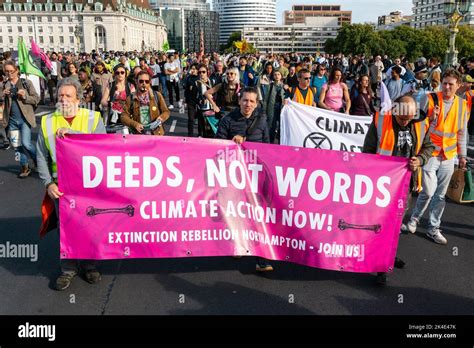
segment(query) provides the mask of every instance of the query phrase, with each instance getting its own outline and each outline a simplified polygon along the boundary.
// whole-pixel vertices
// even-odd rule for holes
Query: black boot
[[[405,262],[399,258],[397,257],[395,257],[394,267],[395,265],[395,267],[400,269],[404,268],[405,264]]]

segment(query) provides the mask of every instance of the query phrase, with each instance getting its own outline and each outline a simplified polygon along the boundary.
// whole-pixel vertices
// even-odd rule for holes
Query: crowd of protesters
[[[439,230],[448,178],[452,172],[454,157],[459,156],[459,166],[465,166],[467,134],[474,136],[472,111],[474,72],[474,57],[463,59],[457,67],[445,70],[437,58],[420,58],[411,62],[404,57],[376,56],[372,57],[319,54],[314,55],[292,54],[187,54],[155,52],[110,52],[100,53],[95,51],[85,54],[48,52],[52,65],[50,70],[41,64],[46,80],[41,80],[41,90],[38,94],[29,81],[22,78],[14,61],[7,51],[0,63],[0,96],[3,111],[0,126],[0,140],[5,148],[13,146],[20,155],[20,178],[26,178],[37,165],[37,151],[31,140],[31,129],[36,126],[34,110],[38,104],[64,107],[74,96],[66,95],[61,86],[73,87],[82,110],[92,110],[91,123],[100,115],[101,123],[83,132],[103,131],[102,122],[107,133],[127,133],[164,135],[163,123],[168,119],[172,109],[188,115],[188,136],[228,139],[240,144],[246,141],[269,143],[279,143],[280,116],[282,108],[290,100],[310,106],[353,116],[372,116],[374,120],[364,145],[364,152],[369,152],[411,158],[411,170],[419,173],[424,167],[423,182],[424,194],[420,196],[414,212],[404,228],[415,233],[421,215],[428,208],[430,216],[430,236],[436,243],[443,244],[447,242]],[[398,112],[383,114],[378,111],[387,97],[395,104],[405,103],[413,116]],[[432,135],[417,139],[419,135],[412,121],[415,115],[426,123],[426,135],[430,121]],[[447,133],[445,125],[458,119],[461,126],[455,129],[456,139],[450,139],[447,148],[443,140]],[[60,197],[51,172],[42,174],[53,199]],[[63,271],[57,287],[61,290],[67,288],[76,271],[75,267],[73,273]],[[379,131],[397,133],[385,149],[380,141]],[[272,271],[272,267],[265,259],[257,259],[257,271]],[[44,158],[48,153],[48,147],[39,147],[42,169],[45,172]],[[92,267],[91,282],[97,282],[100,277]],[[69,126],[73,128],[75,113],[69,112]],[[19,130],[19,139],[14,140],[6,136]],[[382,273],[377,280],[383,284],[386,278]],[[421,181],[411,187],[420,189]],[[397,258],[396,264],[403,266],[403,262]],[[87,121],[87,112],[80,115]],[[451,110],[457,102],[460,108]],[[44,128],[44,139],[49,136]],[[440,174],[439,167],[447,168]]]

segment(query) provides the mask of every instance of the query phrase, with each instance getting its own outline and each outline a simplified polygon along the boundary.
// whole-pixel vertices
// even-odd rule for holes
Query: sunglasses
[[[144,83],[149,84],[150,82],[150,80],[139,80],[137,81],[141,84]]]
[[[5,71],[5,73],[10,74],[14,73],[15,72],[17,71],[15,70],[8,70],[10,71]]]
[[[206,71],[199,71],[200,74],[205,74],[208,72]]]
[[[117,71],[116,70],[115,75],[120,75],[118,74],[123,75],[125,74],[125,71]]]
[[[310,77],[301,78],[304,80],[307,81],[311,80],[310,79]]]
[[[237,75],[234,73],[227,73],[227,75]]]

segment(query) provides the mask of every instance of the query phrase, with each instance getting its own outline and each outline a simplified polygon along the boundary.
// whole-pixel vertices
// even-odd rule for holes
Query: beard
[[[66,102],[59,102],[57,103],[56,104],[56,111],[60,113],[63,116],[75,116],[77,113],[79,109],[79,105],[78,103]]]

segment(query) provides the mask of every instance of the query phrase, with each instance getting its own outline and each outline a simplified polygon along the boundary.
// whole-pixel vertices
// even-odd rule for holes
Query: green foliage
[[[392,57],[406,56],[410,60],[414,60],[419,57],[423,56],[428,58],[433,57],[437,57],[443,60],[448,47],[449,39],[449,31],[446,27],[436,26],[431,26],[421,29],[417,29],[403,25],[391,30],[376,31],[371,25],[365,24],[357,24],[347,25],[340,27],[337,38],[327,40],[325,47],[325,52],[334,54],[341,53],[346,55],[351,54],[364,54],[368,56],[380,54],[386,54]],[[459,51],[459,57],[474,56],[474,28],[467,26],[460,26],[456,41],[456,46]]]
[[[459,26],[459,32],[456,38],[456,46],[459,52],[459,57],[467,57],[474,56],[474,31],[472,27],[466,26]]]
[[[235,32],[231,33],[228,39],[226,44],[222,46],[221,47],[222,50],[226,50],[231,49],[231,51],[233,50],[234,46],[234,42],[239,41],[241,41],[241,32]]]

